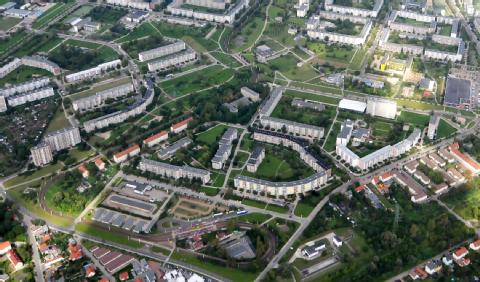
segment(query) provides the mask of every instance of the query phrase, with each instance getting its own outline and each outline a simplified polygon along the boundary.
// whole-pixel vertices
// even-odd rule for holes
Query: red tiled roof
[[[83,253],[80,245],[76,244],[72,244],[70,243],[68,247],[68,250],[70,254],[69,259],[69,260],[74,261],[79,259],[83,257]]]
[[[458,257],[462,257],[461,256],[466,254],[467,252],[468,254],[468,250],[464,247],[463,246],[459,248],[455,251],[455,255]]]
[[[45,250],[49,247],[47,243],[43,242],[45,243],[41,243],[38,248],[39,248],[40,252],[46,251]]]
[[[103,277],[99,280],[97,281],[99,282],[109,282],[108,278],[104,277]]]
[[[20,258],[15,250],[11,250],[7,252],[7,257],[14,266],[15,266],[19,263],[23,263],[22,262],[21,258]]]
[[[355,192],[360,192],[364,190],[365,189],[365,185],[360,185],[355,188]]]
[[[134,282],[142,282],[142,279],[141,278],[137,276],[134,280]]]
[[[97,158],[95,161],[95,165],[98,167],[105,164],[103,160],[101,158]]]
[[[418,267],[415,270],[415,271],[422,279],[428,277],[428,275],[422,268]]]
[[[449,146],[450,151],[454,154],[456,155],[467,163],[475,169],[478,170],[480,170],[480,165],[475,161],[468,156],[459,151],[459,147],[458,143],[453,143],[453,144]]]
[[[166,131],[162,131],[149,137],[144,140],[143,141],[144,144],[147,144],[151,142],[168,134],[168,132]]]
[[[92,264],[91,264],[87,266],[85,270],[86,274],[86,277],[91,277],[95,275],[96,269],[94,265]]]
[[[182,121],[172,125],[171,127],[174,129],[176,129],[183,126],[187,124],[194,119],[191,117],[188,118]]]
[[[388,172],[386,172],[379,177],[383,180],[388,179],[394,176],[394,173],[390,171]]]
[[[127,155],[132,152],[138,149],[140,149],[139,145],[138,144],[134,144],[134,145],[114,155],[117,158],[119,158],[125,155]]]
[[[480,247],[480,239],[477,239],[477,240],[472,243],[472,244],[475,248]]]
[[[6,242],[1,242],[0,245],[0,250],[5,250],[11,248],[11,243],[8,241],[4,241]]]
[[[128,279],[129,279],[129,275],[128,272],[121,272],[119,275],[119,279],[122,281],[124,281]]]
[[[85,165],[86,164],[81,164],[78,168],[78,169],[80,172],[82,174],[89,171],[87,169]]]

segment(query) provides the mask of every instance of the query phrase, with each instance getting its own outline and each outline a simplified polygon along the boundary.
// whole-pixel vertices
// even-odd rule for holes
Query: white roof
[[[365,112],[366,108],[366,103],[364,102],[353,100],[346,99],[342,99],[339,104],[339,108],[342,109],[350,110],[360,112]]]

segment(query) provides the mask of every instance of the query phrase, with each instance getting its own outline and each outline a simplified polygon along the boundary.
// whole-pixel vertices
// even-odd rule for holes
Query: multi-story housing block
[[[224,164],[228,159],[230,155],[232,148],[232,143],[237,137],[237,129],[232,128],[228,128],[224,134],[223,135],[219,143],[219,147],[214,157],[212,158],[211,163],[213,168],[216,169],[222,169],[224,165]]]
[[[27,92],[7,97],[7,101],[9,106],[14,107],[22,105],[26,103],[35,101],[49,97],[54,96],[54,91],[52,87],[46,87],[38,89],[37,89]]]
[[[281,87],[277,87],[273,88],[269,96],[266,100],[261,106],[259,110],[259,113],[260,117],[265,116],[270,116],[270,115],[273,111],[278,103],[282,97],[284,89]]]
[[[138,144],[134,144],[128,148],[114,155],[113,159],[115,163],[120,163],[125,161],[129,158],[138,155],[140,152],[140,147]]]
[[[98,66],[85,70],[67,75],[65,77],[66,82],[70,83],[79,81],[92,79],[111,69],[113,69],[121,66],[121,60],[118,59],[116,60],[100,64]]]
[[[106,0],[107,5],[108,4],[115,5],[132,8],[151,11],[154,7],[155,4],[160,3],[160,1],[154,1],[148,2],[140,0]]]
[[[193,179],[200,179],[204,185],[210,181],[210,172],[206,170],[192,167],[186,165],[182,166],[178,166],[152,160],[148,159],[142,159],[138,165],[138,169],[145,172],[150,172],[165,177],[172,178],[177,180],[182,178]]]
[[[346,14],[355,16],[366,17],[376,18],[382,6],[384,1],[382,0],[376,0],[376,1],[372,10],[365,9],[361,8],[349,7],[345,6],[335,5],[333,0],[326,0],[325,3],[325,10],[330,11],[341,14]]]
[[[180,66],[184,64],[192,61],[196,59],[196,54],[197,53],[192,50],[186,50],[181,52],[169,55],[165,57],[149,62],[148,61],[147,67],[148,65],[148,70],[151,71],[163,70],[176,66]]]
[[[134,91],[133,83],[128,83],[121,85],[102,91],[98,92],[94,95],[72,101],[72,106],[75,111],[86,111],[94,109],[103,106],[107,99],[116,99],[124,96]]]
[[[139,61],[143,62],[149,60],[156,59],[156,58],[176,53],[186,49],[187,47],[184,41],[177,41],[177,42],[163,46],[153,49],[141,52],[138,54],[139,60]]]
[[[64,128],[54,132],[47,134],[44,138],[44,142],[50,145],[53,151],[58,151],[75,146],[81,142],[80,132],[78,127],[71,127],[69,128]]]
[[[184,0],[175,0],[167,6],[166,11],[170,12],[171,15],[184,17],[191,18],[198,20],[203,20],[213,22],[223,23],[230,24],[234,22],[236,18],[244,9],[248,8],[249,4],[249,0],[240,0],[233,4],[232,7],[225,11],[220,11],[223,13],[216,13],[206,12],[198,10],[194,10],[190,8],[185,8],[181,6],[185,3]]]
[[[256,146],[253,150],[247,162],[247,171],[253,173],[255,173],[263,160],[265,156],[265,148],[258,146]]]
[[[286,131],[286,133],[296,136],[299,136],[307,138],[315,139],[319,139],[323,138],[324,134],[324,128],[312,125],[300,123],[283,119],[276,118],[267,116],[263,116],[260,120],[260,124],[265,128],[270,128],[270,129]]]
[[[15,94],[20,93],[31,91],[40,88],[47,86],[50,82],[50,79],[46,77],[41,77],[43,78],[37,78],[23,83],[17,84],[7,88],[1,89],[0,90],[0,96],[2,96],[7,97]]]
[[[5,65],[0,68],[0,78],[2,78],[9,74],[9,73],[13,71],[22,65],[22,61],[20,59],[16,58],[14,58],[14,59]]]
[[[430,140],[434,140],[436,136],[437,130],[439,124],[440,118],[439,116],[434,114],[434,115],[431,116],[428,127],[427,136]]]
[[[247,87],[242,87],[240,90],[242,95],[245,97],[250,99],[251,101],[256,102],[261,100],[260,95],[260,94]]]
[[[354,45],[356,46],[363,45],[366,41],[372,27],[372,21],[368,20],[364,25],[359,35],[349,35],[331,32],[327,31],[323,28],[317,27],[313,29],[308,29],[307,32],[308,37],[312,39],[322,40],[326,40],[328,37],[328,41],[343,44]]]
[[[225,10],[226,6],[227,3],[225,1],[221,0],[185,0],[185,3],[190,5],[203,7],[211,9],[224,10]]]
[[[34,67],[46,70],[54,75],[59,75],[61,72],[61,68],[55,63],[42,56],[34,55],[32,56],[27,56],[22,58],[22,64],[28,66]]]
[[[168,146],[160,150],[158,153],[159,158],[164,159],[166,159],[170,157],[177,151],[182,148],[184,148],[193,143],[193,141],[187,137],[185,137]]]
[[[46,143],[41,143],[36,146],[31,148],[31,153],[33,162],[35,166],[43,166],[53,161],[53,155],[51,147]]]

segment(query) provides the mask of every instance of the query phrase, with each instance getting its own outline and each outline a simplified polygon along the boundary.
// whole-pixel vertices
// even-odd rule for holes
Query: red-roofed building
[[[468,258],[462,258],[458,260],[456,260],[456,262],[460,267],[464,267],[469,265],[471,262],[472,261]]]
[[[385,172],[385,173],[381,175],[379,179],[383,182],[387,182],[393,178],[394,177],[394,173],[392,172]]]
[[[134,282],[143,282],[141,278],[142,277],[137,276],[134,280]]]
[[[457,260],[464,258],[468,253],[468,250],[464,247],[463,246],[459,248],[453,253],[453,257],[456,261]]]
[[[171,125],[170,131],[174,133],[178,133],[186,129],[187,129],[188,125],[193,119],[194,118],[190,117],[178,123]]]
[[[75,242],[70,242],[68,246],[68,252],[70,253],[69,260],[71,261],[75,261],[83,257],[83,253],[80,245]]]
[[[45,252],[47,250],[49,246],[46,242],[42,242],[44,243],[39,244],[39,247],[38,248],[41,253]]]
[[[453,143],[448,147],[450,151],[456,160],[467,169],[471,171],[472,173],[476,175],[480,173],[480,165],[469,156],[462,153],[459,149],[459,144],[457,143]]]
[[[96,268],[94,264],[92,263],[89,264],[84,267],[85,271],[85,277],[90,278],[94,276],[95,276],[96,272]]]
[[[87,178],[89,177],[89,172],[85,165],[86,164],[81,164],[78,168],[79,172],[81,173],[82,177]]]
[[[100,157],[96,159],[95,162],[96,167],[101,171],[105,169],[105,163]]]
[[[359,192],[364,191],[365,187],[365,185],[360,185],[358,186],[353,190],[358,193]]]
[[[121,272],[119,275],[119,280],[121,281],[125,281],[129,279],[129,275],[128,272],[124,271],[126,272]]]
[[[6,255],[7,255],[7,257],[10,262],[15,270],[18,270],[23,267],[23,263],[21,259],[15,250],[9,250]]]
[[[424,279],[428,277],[428,273],[421,268],[419,267],[418,266],[415,270],[415,271],[418,275],[420,279]]]
[[[8,241],[4,241],[6,242],[1,242],[0,245],[0,255],[4,255],[13,248],[11,248],[11,243]]]
[[[144,140],[143,139],[143,144],[149,147],[155,146],[156,144],[160,143],[160,142],[168,139],[168,132],[166,131],[162,131],[149,137]]]
[[[120,163],[126,160],[130,157],[134,156],[140,153],[140,148],[138,144],[134,144],[134,145],[114,155],[114,159],[115,163]]]
[[[99,282],[109,282],[109,281],[107,277],[102,277],[102,278],[97,281]]]
[[[469,245],[470,249],[471,249],[475,251],[479,250],[480,248],[480,239],[477,240],[473,242]]]

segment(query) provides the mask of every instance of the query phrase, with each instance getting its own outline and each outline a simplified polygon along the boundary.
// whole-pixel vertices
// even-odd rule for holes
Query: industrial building
[[[446,87],[444,101],[444,105],[448,106],[464,108],[471,109],[473,100],[472,93],[472,84],[470,80],[468,80],[457,78],[451,75],[449,75],[446,82]]]

